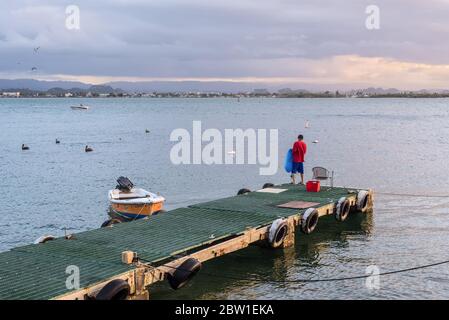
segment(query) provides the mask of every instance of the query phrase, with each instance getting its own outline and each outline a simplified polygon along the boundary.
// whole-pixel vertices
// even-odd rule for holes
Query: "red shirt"
[[[293,162],[304,162],[304,157],[307,151],[307,146],[305,142],[303,141],[299,141],[299,140],[294,143],[292,151],[293,157]]]

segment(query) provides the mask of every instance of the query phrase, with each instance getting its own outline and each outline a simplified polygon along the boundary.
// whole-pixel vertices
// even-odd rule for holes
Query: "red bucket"
[[[319,192],[320,190],[320,181],[308,181],[306,184],[306,191],[309,192]]]

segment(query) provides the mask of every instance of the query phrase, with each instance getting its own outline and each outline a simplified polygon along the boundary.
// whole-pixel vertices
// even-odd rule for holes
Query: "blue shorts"
[[[293,162],[292,169],[292,174],[301,173],[299,174],[304,174],[304,170],[303,163],[301,162]]]

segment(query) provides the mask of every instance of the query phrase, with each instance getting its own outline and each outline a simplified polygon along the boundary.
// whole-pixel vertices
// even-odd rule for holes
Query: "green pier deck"
[[[76,234],[72,239],[59,238],[45,243],[22,246],[0,254],[0,299],[84,299],[91,296],[112,279],[120,278],[130,282],[132,294],[142,294],[152,283],[163,280],[168,272],[167,263],[171,263],[176,266],[187,257],[192,255],[202,261],[243,248],[252,243],[266,239],[266,234],[273,221],[280,218],[286,219],[295,226],[300,224],[302,213],[307,209],[282,208],[277,206],[292,201],[304,201],[316,203],[312,206],[320,210],[320,215],[333,214],[336,203],[341,197],[347,197],[353,207],[355,207],[359,190],[339,187],[327,188],[318,193],[307,193],[303,187],[286,184],[273,187],[273,189],[286,189],[280,193],[270,192],[254,192],[173,210],[145,219]],[[66,288],[67,266],[77,266],[80,271],[80,289],[73,290]],[[125,251],[136,252],[140,260],[152,265],[122,263],[121,255]],[[373,191],[367,190],[371,196]]]

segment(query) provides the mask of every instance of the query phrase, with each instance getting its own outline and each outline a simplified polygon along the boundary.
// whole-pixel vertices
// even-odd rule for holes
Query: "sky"
[[[181,80],[256,82],[262,84],[283,84],[300,88],[352,88],[373,86],[377,87],[407,89],[449,89],[449,0],[175,0],[1,0],[0,5],[0,79],[30,78],[48,80],[77,80],[92,83],[101,83],[110,81]],[[379,9],[379,29],[368,29],[366,7],[376,5]],[[67,28],[66,21],[71,15],[66,13],[66,7],[75,4],[79,9],[79,29]]]

